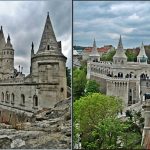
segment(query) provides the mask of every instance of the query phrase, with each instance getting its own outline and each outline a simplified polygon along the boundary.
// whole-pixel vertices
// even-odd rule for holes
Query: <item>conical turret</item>
[[[120,36],[120,37],[118,45],[117,50],[123,50],[123,47],[121,35]]]
[[[5,44],[5,48],[12,48],[11,39],[10,40],[10,35],[8,33],[7,43]]]
[[[2,65],[3,73],[6,75],[2,77],[6,78],[10,78],[8,77],[13,76],[14,72],[14,51],[13,47],[11,43],[11,39],[9,35],[8,35],[7,39],[7,43],[6,43],[4,48],[2,50],[3,56],[2,61]]]
[[[115,55],[113,57],[113,62],[116,64],[125,64],[127,61],[127,55],[126,57],[125,52],[123,48],[122,40],[121,35],[120,36],[117,49]]]
[[[143,42],[142,43],[140,49],[140,51],[137,57],[137,61],[141,63],[147,63],[147,60],[148,58],[145,52],[145,50]]]
[[[5,38],[3,33],[3,29],[1,25],[0,34],[0,49],[1,51],[4,47],[6,43],[5,40]]]
[[[89,56],[92,61],[99,61],[100,59],[100,55],[97,50],[95,38],[94,38],[92,51],[91,52]]]
[[[44,29],[41,40],[39,48],[38,53],[41,52],[47,51],[48,50],[52,50],[56,51],[57,50],[58,52],[58,47],[55,35],[53,29],[49,15],[49,12],[46,19],[46,21]]]

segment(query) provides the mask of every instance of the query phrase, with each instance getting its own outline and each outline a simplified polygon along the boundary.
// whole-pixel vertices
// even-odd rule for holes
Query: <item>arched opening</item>
[[[15,96],[13,92],[11,95],[11,104],[14,104]]]
[[[142,79],[146,79],[146,76],[143,72],[140,77]]]
[[[63,92],[64,91],[64,87],[63,89],[62,87],[60,91]]]
[[[2,91],[1,97],[1,101],[4,102],[4,93]]]
[[[25,98],[24,94],[21,94],[21,105],[24,106],[25,106]]]
[[[119,72],[118,75],[119,78],[123,78],[123,73]]]
[[[10,99],[10,95],[8,91],[6,91],[6,97],[5,102],[9,103]]]
[[[50,45],[47,45],[47,50],[50,50]]]
[[[38,106],[38,98],[35,94],[33,97],[33,106],[36,107]]]

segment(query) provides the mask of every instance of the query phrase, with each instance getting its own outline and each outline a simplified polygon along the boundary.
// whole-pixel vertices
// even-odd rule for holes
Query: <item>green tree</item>
[[[108,53],[102,55],[101,60],[104,61],[113,61],[113,56],[115,55],[116,51],[115,50],[111,50],[113,51],[109,51]]]
[[[66,68],[66,72],[67,82],[67,86],[71,87],[71,68],[70,70],[67,66]]]
[[[115,149],[121,147],[121,144],[123,144],[121,140],[122,134],[123,136],[123,131],[127,129],[129,126],[120,121],[118,118],[114,117],[106,117],[108,118],[104,118],[94,129],[91,133],[91,137],[89,141],[84,143],[86,144],[85,145],[86,149],[90,149],[89,150],[94,148],[95,149]]]
[[[118,98],[110,96],[108,96],[98,93],[91,93],[79,99],[79,100],[74,102],[73,108],[74,114],[74,125],[73,123],[74,131],[74,143],[77,139],[77,135],[81,135],[81,139],[82,147],[83,148],[91,150],[108,149],[119,149],[117,148],[131,149],[135,148],[136,149],[141,149],[142,147],[140,146],[142,137],[141,130],[141,114],[140,112],[131,112],[127,113],[128,118],[127,119],[126,117],[127,121],[123,121],[119,119],[117,115],[120,110],[122,110],[122,101]],[[132,117],[131,118],[131,113],[132,113]]]
[[[133,51],[129,50],[128,49],[125,53],[127,57],[127,61],[131,61],[132,62],[136,61],[137,56]]]
[[[84,95],[85,86],[87,81],[86,78],[86,73],[84,69],[82,69],[74,68],[73,71],[73,97],[75,100],[80,98],[80,97]]]
[[[99,93],[100,85],[94,80],[88,80],[85,87],[85,94],[90,93]]]
[[[89,141],[87,140],[90,136],[91,132],[98,124],[98,123],[104,119],[109,116],[116,116],[117,112],[121,110],[119,109],[122,109],[122,103],[120,99],[111,96],[107,96],[99,93],[92,93],[80,98],[79,100],[74,102],[74,108],[73,106],[74,116],[74,135],[76,138],[76,134],[82,134],[82,140],[85,141]],[[79,128],[76,127],[77,124]]]

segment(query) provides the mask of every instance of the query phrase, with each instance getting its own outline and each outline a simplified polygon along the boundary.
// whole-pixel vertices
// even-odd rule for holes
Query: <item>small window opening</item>
[[[50,50],[50,46],[48,44],[47,46],[47,50]]]

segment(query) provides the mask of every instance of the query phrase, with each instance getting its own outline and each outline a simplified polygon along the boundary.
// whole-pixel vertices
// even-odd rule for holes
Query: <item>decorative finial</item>
[[[10,41],[10,35],[8,34],[7,42],[8,41]]]
[[[20,71],[20,64],[19,66],[19,73]]]
[[[95,36],[94,38],[93,47],[97,47],[96,46]]]
[[[47,12],[47,16],[49,16],[49,12]]]
[[[34,45],[32,41],[32,51],[34,49]]]
[[[21,74],[23,71],[23,67],[21,67]]]
[[[121,35],[120,36],[118,46],[118,48],[116,49],[123,50],[123,47]]]

